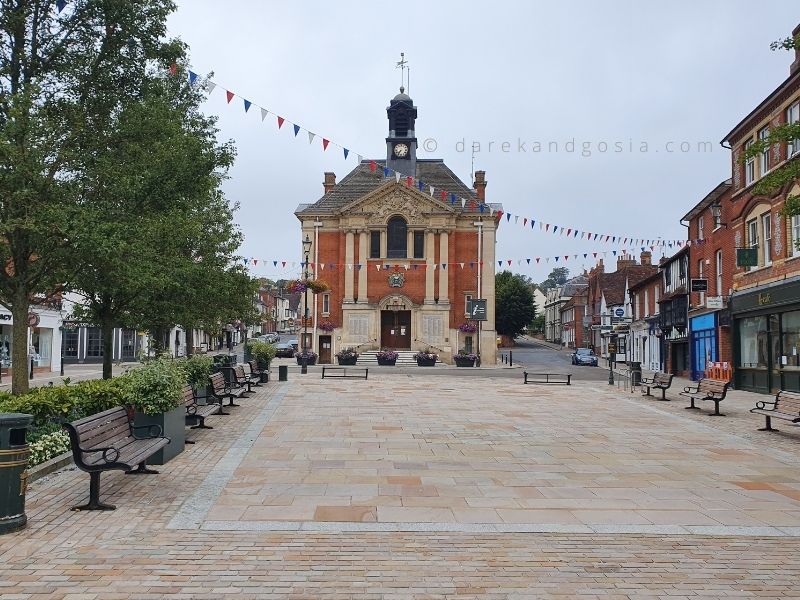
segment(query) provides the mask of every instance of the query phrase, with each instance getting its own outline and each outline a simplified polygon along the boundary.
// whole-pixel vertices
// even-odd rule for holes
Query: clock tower
[[[406,175],[416,177],[416,158],[417,140],[415,134],[415,121],[418,109],[414,106],[412,98],[405,93],[405,89],[401,85],[400,92],[390,102],[387,112],[389,123],[389,135],[386,139],[387,145],[387,159],[386,164],[388,168]]]

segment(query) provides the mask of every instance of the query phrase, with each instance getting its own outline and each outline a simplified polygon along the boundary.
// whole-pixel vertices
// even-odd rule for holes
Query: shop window
[[[782,347],[783,357],[781,361],[784,368],[796,368],[800,367],[800,311],[785,312],[781,317],[782,332]]]
[[[7,326],[3,326],[0,330],[0,367],[7,368],[11,366],[12,346],[12,342],[11,327]]]
[[[136,331],[129,329],[122,330],[121,343],[121,358],[134,358],[136,353]]]
[[[72,329],[67,329],[63,331],[64,341],[63,339],[64,351],[64,357],[71,358],[78,358],[79,336],[79,329],[74,328]]]
[[[744,368],[767,368],[769,347],[768,349],[767,317],[763,316],[745,318],[739,321],[740,349],[740,366]]]
[[[87,357],[102,357],[103,355],[102,334],[100,329],[95,327],[91,327],[86,329],[87,337],[87,351],[86,353]]]

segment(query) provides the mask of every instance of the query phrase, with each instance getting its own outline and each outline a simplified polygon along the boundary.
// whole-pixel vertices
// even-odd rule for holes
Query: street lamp
[[[307,341],[308,311],[308,293],[307,289],[304,293],[304,308],[303,331],[303,336],[301,360],[301,374],[307,374],[307,368],[308,358],[306,345]],[[309,276],[308,265],[310,250],[312,243],[307,233],[302,243],[304,255],[304,280],[307,281]]]

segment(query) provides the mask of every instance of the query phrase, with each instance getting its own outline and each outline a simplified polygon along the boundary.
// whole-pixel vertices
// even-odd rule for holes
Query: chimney
[[[604,273],[604,262],[602,258],[598,260],[598,262],[596,266],[593,270],[597,273]]]
[[[790,74],[793,74],[800,70],[800,24],[792,31],[792,37],[795,41],[795,58],[793,62],[790,67]]]
[[[632,256],[625,254],[622,255],[617,258],[617,271],[627,267],[637,265],[635,260]]]
[[[650,266],[652,263],[652,253],[649,251],[642,251],[640,257],[640,264],[644,266]]]
[[[329,193],[333,189],[336,184],[336,177],[335,173],[331,172],[324,172],[324,180],[323,184],[324,188],[324,193]]]
[[[485,177],[485,171],[476,171],[474,175],[474,189],[476,190],[476,194],[478,198],[481,202],[485,202],[485,190],[487,183]]]

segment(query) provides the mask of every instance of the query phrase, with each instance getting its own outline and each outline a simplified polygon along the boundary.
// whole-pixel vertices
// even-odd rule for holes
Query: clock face
[[[394,146],[394,152],[395,156],[401,158],[405,157],[408,153],[409,149],[407,145],[403,143],[399,143]]]

